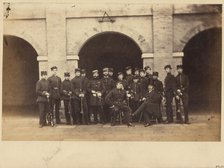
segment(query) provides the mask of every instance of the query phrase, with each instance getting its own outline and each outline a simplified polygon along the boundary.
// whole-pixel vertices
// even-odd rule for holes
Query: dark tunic
[[[69,100],[70,98],[69,92],[72,92],[72,85],[70,80],[66,80],[66,79],[62,82],[61,87],[61,96],[62,94],[61,99],[64,100]]]
[[[51,98],[54,99],[60,99],[61,85],[61,78],[57,76],[54,76],[54,75],[48,78],[48,79],[50,86],[50,90]]]
[[[176,91],[176,80],[174,76],[170,73],[169,72],[165,78],[164,85],[165,85],[164,90],[165,95],[174,96]]]
[[[164,89],[163,88],[163,84],[160,80],[156,79],[154,79],[153,82],[154,90],[162,96],[163,94]]]
[[[146,78],[148,79],[148,84],[153,84],[153,76],[150,74],[146,74]]]
[[[78,76],[74,77],[71,81],[72,93],[72,98],[74,98],[80,100],[79,94],[83,93],[86,94],[86,89],[87,89],[84,84],[84,80],[83,80],[84,78],[80,76]]]
[[[182,73],[183,74],[178,74],[176,77],[176,83],[177,89],[180,89],[183,93],[187,93],[189,89],[189,80],[188,76]]]
[[[131,74],[132,75],[126,75],[125,81],[126,80],[127,81],[127,85],[130,86],[130,85],[133,81],[133,77],[135,77]]]
[[[103,80],[101,80],[98,78],[93,78],[93,79],[89,81],[88,87],[89,93],[90,91],[89,100],[89,105],[92,106],[98,106],[103,105],[100,103],[103,103],[101,99],[100,99],[94,94],[92,94],[92,91],[100,92],[103,95],[105,91],[105,87],[102,81]]]
[[[89,80],[87,77],[82,77],[83,81],[83,90],[87,90],[86,91],[88,90],[88,86]]]
[[[144,96],[147,91],[148,83],[148,78],[146,77],[140,77],[139,80],[140,85],[141,89],[140,95],[142,99],[143,95]]]
[[[140,101],[141,97],[141,92],[142,94],[141,89],[141,85],[138,81],[137,83],[133,82],[130,86],[130,90],[129,91],[131,94],[132,95],[131,99],[135,101]]]
[[[104,77],[101,79],[103,84],[104,84],[105,88],[105,91],[103,96],[105,97],[114,87],[115,89],[115,82],[112,78],[108,77]]]
[[[161,100],[161,96],[154,90],[150,91],[152,92],[147,92],[144,97],[145,99],[146,97],[146,99],[137,110],[136,109],[135,115],[140,113],[141,112],[146,112],[156,116],[159,117],[160,113],[159,106],[159,104]]]
[[[48,93],[50,92],[50,88],[49,81],[45,79],[43,79],[39,80],[36,84],[37,101],[38,103],[41,102],[47,102],[47,98],[44,93],[44,92],[48,92]]]
[[[127,101],[126,91],[124,90],[120,90],[116,88],[114,89],[107,95],[105,100],[108,105],[111,106],[115,105],[117,106],[121,106],[125,105],[126,107],[127,103],[126,101]]]

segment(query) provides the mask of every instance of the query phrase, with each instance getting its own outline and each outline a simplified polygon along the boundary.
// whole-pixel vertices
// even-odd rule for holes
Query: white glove
[[[127,94],[127,97],[131,97],[131,94]]]

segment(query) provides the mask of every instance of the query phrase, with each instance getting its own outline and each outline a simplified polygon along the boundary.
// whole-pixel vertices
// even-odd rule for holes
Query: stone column
[[[153,56],[154,58],[153,53],[142,53],[141,59],[142,57],[143,61],[143,68],[147,66],[149,66],[153,69],[154,68],[153,61],[154,61],[153,58]]]
[[[165,74],[164,70],[164,66],[167,64],[171,64],[172,68],[173,66],[173,60],[172,56],[173,44],[173,16],[172,18],[173,10],[173,5],[169,4],[156,4],[154,5],[153,6],[153,36],[154,56],[154,71],[158,71],[160,80],[164,81]]]
[[[66,24],[65,9],[63,5],[57,4],[52,4],[47,7],[46,12],[46,24],[47,38],[48,58],[48,71],[54,65],[58,67],[58,75],[63,78],[63,74],[66,70]]]

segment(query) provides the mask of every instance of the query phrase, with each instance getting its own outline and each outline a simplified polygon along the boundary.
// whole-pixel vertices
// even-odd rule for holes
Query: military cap
[[[108,73],[109,69],[110,68],[105,67],[104,69],[103,67],[103,72],[106,72],[107,71]]]
[[[95,69],[95,70],[92,71],[93,74],[96,73],[100,72],[99,71]]]
[[[70,73],[69,72],[65,72],[64,75],[64,77],[70,77]]]
[[[151,67],[150,66],[146,66],[145,68],[144,66],[144,70],[150,69],[151,71]]]
[[[177,69],[183,69],[183,66],[181,65],[177,65]]]
[[[113,68],[109,68],[109,72],[113,72],[115,70]]]
[[[172,65],[167,65],[163,67],[165,68],[164,69],[168,68],[172,69],[171,66]]]
[[[119,72],[116,74],[120,75],[124,75],[123,72]]]
[[[51,69],[52,70],[57,69],[55,70],[59,69],[55,66],[51,67]]]
[[[86,71],[85,69],[81,69],[81,73],[83,74],[87,72]]]
[[[156,76],[158,77],[159,73],[157,72],[153,72],[154,73],[151,75]]]
[[[133,68],[131,66],[127,66],[125,69],[125,70],[129,70]]]
[[[140,69],[139,68],[135,68],[134,71],[139,71]]]
[[[80,72],[81,71],[80,68],[75,68],[75,72]]]
[[[46,75],[47,75],[47,71],[41,71],[41,76]]]

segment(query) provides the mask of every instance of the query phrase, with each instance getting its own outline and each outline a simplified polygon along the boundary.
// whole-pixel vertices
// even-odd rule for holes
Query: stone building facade
[[[148,65],[160,73],[160,78],[163,79],[165,74],[163,68],[167,64],[174,66],[181,63],[184,56],[183,50],[188,41],[200,32],[213,28],[221,28],[221,11],[219,5],[188,4],[128,4],[115,4],[111,3],[107,4],[56,4],[38,3],[34,4],[28,3],[10,3],[9,17],[4,19],[4,25],[3,30],[4,36],[15,36],[25,40],[34,48],[37,54],[36,60],[38,63],[38,71],[47,70],[50,72],[50,67],[54,65],[58,66],[59,70],[59,76],[63,77],[63,72],[68,71],[73,75],[74,68],[79,66],[80,55],[80,51],[90,39],[98,36],[103,33],[117,32],[130,38],[141,51],[142,66]]]

